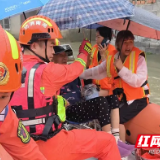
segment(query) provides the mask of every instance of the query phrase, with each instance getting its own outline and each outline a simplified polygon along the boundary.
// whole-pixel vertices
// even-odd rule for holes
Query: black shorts
[[[117,96],[118,95],[109,95],[111,96],[107,96],[106,98],[108,102],[108,104],[110,109],[114,109],[119,108],[120,102]]]
[[[123,124],[127,122],[133,118],[148,105],[148,98],[144,98],[136,100],[134,102],[129,105],[126,103],[121,107],[119,111],[120,113],[120,124]]]

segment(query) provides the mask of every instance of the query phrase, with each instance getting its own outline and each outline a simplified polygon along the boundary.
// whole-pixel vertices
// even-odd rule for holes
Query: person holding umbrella
[[[80,77],[84,79],[102,79],[108,76],[111,80],[112,87],[112,91],[111,95],[117,95],[121,101],[122,103],[120,107],[120,139],[125,142],[125,129],[124,124],[137,115],[140,111],[146,107],[149,101],[148,96],[149,98],[150,90],[148,80],[147,66],[144,52],[134,46],[134,36],[131,31],[127,30],[123,30],[118,33],[116,40],[116,48],[118,52],[116,51],[110,55],[107,55],[107,56],[106,60],[99,65],[93,68],[85,70]]]
[[[91,51],[91,43],[87,40],[83,40],[80,46],[78,58],[71,65],[62,65],[51,62],[53,58],[54,54],[53,46],[56,38],[62,38],[59,28],[50,18],[43,16],[32,16],[23,22],[20,32],[19,41],[24,49],[23,52],[23,66],[25,70],[23,73],[23,84],[19,90],[14,93],[11,105],[19,119],[21,119],[26,128],[37,143],[40,150],[48,160],[79,160],[94,157],[104,160],[110,159],[111,160],[119,160],[121,159],[116,142],[113,136],[105,132],[99,132],[92,130],[78,130],[66,131],[62,129],[62,125],[65,120],[65,110],[68,104],[65,99],[57,95],[59,90],[62,86],[78,77],[83,71],[86,66],[87,58]]]

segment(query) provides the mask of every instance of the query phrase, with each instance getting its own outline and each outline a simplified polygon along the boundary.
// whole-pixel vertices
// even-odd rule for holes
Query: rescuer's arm
[[[86,66],[87,60],[88,55],[91,53],[91,45],[89,41],[85,40],[84,40],[81,45],[79,49],[79,53],[80,53],[74,63],[67,65],[56,64],[52,62],[49,63],[44,70],[42,76],[42,84],[44,85],[45,89],[45,95],[48,96],[55,95],[56,91],[57,91],[64,85],[76,79],[84,70]]]

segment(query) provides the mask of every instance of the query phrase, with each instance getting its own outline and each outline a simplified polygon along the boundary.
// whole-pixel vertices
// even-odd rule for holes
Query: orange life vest
[[[107,55],[106,63],[107,73],[107,77],[110,77],[112,80],[112,82],[110,82],[112,85],[112,92],[115,89],[119,88],[123,88],[124,92],[124,93],[126,96],[126,100],[129,101],[137,99],[142,99],[140,98],[148,97],[150,92],[148,81],[147,82],[148,77],[146,77],[146,81],[145,82],[141,87],[137,87],[137,88],[131,86],[121,79],[118,75],[117,70],[114,65],[114,60],[115,54],[118,52],[115,52],[111,55]],[[129,56],[128,56],[123,64],[125,67],[132,71],[132,73],[136,73],[137,70],[137,66],[138,58],[140,54],[145,57],[145,56],[144,52],[139,49],[135,47],[134,47],[132,51]],[[110,94],[114,94],[112,93],[110,92]]]
[[[99,60],[101,61],[98,61],[98,45],[96,45],[98,44],[94,45],[92,49],[91,62],[89,68],[90,68],[94,67],[98,65],[103,61]],[[101,89],[105,89],[109,90],[111,88],[111,84],[108,83],[108,79],[107,77],[101,80],[97,80],[93,79],[93,83],[99,86],[100,86]],[[106,57],[108,54],[112,54],[112,52],[116,50],[114,46],[110,44],[109,43],[108,48],[106,52]]]
[[[16,91],[15,92],[10,103],[17,116],[22,122],[30,134],[36,138],[47,137],[50,132],[56,132],[57,129],[60,129],[62,124],[60,122],[57,115],[56,114],[57,107],[55,103],[53,102],[53,98],[44,96],[44,92],[45,88],[40,86],[41,78],[42,73],[47,64],[43,63],[37,63],[36,61],[32,61],[30,62],[25,62],[24,61],[23,66],[26,70],[27,71],[23,74],[24,82],[24,83],[21,88]]]

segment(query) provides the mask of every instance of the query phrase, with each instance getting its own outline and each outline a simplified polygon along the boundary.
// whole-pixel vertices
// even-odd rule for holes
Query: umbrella
[[[125,19],[119,19],[102,22],[98,23],[101,25],[106,26],[119,31],[122,30],[128,29],[128,30],[132,31],[133,34],[139,36],[148,38],[155,39],[159,40],[160,38],[160,18],[154,14],[138,7],[135,7],[134,14],[134,16],[124,20]],[[91,28],[89,25],[87,28]],[[95,25],[91,26],[94,27]]]
[[[41,7],[46,4],[49,0],[0,0],[0,20],[1,20],[14,15],[19,14],[26,11]]]
[[[60,29],[70,29],[81,28],[87,25],[93,24],[99,22],[105,21],[118,18],[129,17],[133,15],[134,13],[134,6],[127,0],[60,0],[54,1],[56,0],[49,0],[51,1],[44,6],[43,6],[39,13],[41,15],[47,16],[48,17],[52,19],[56,22]]]

